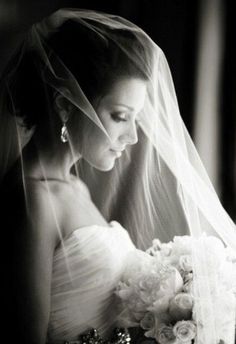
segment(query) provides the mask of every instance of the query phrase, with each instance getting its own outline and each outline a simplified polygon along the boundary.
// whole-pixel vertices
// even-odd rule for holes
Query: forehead
[[[132,108],[136,110],[140,109],[143,105],[145,99],[146,93],[146,82],[143,80],[135,78],[122,78],[114,82],[111,88],[106,95],[102,98],[103,105],[107,105],[120,104]]]

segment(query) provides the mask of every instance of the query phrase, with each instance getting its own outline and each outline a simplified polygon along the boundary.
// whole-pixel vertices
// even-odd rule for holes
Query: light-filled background
[[[195,143],[206,168],[224,206],[234,220],[236,220],[236,62],[236,24],[233,8],[233,0],[200,0],[196,1],[182,0],[60,0],[0,0],[0,74],[4,69],[5,65],[14,51],[20,43],[25,31],[33,23],[41,19],[60,7],[76,7],[93,9],[118,14],[136,23],[146,31],[163,50],[167,57],[173,76],[182,117]]]

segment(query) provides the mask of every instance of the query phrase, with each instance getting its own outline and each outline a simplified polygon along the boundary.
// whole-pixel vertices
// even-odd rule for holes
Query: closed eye
[[[111,113],[111,115],[112,119],[116,122],[121,122],[121,121],[125,122],[129,119],[127,119],[127,114],[123,112],[115,112]]]

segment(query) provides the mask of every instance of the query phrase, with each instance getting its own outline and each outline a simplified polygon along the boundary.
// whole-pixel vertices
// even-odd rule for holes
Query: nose
[[[134,122],[135,123],[131,123],[129,127],[125,133],[121,136],[121,139],[122,143],[132,145],[137,143],[138,142],[138,138],[137,131],[136,123]]]

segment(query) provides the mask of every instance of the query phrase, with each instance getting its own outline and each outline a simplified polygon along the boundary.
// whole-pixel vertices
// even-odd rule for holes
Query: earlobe
[[[68,120],[72,110],[72,105],[68,99],[70,94],[69,90],[66,89],[61,91],[63,91],[63,93],[56,92],[55,96],[54,97],[54,109],[59,116],[63,124],[61,128],[61,132],[60,137],[62,143],[66,143],[69,139],[69,135],[68,130],[66,124]]]
[[[67,121],[72,110],[72,105],[68,99],[62,94],[58,92],[56,92],[54,99],[54,110],[57,112],[60,117],[63,123]],[[66,89],[64,93],[65,93],[65,95],[69,93],[70,94],[69,90]]]

